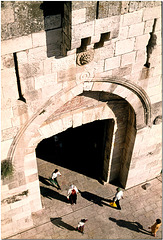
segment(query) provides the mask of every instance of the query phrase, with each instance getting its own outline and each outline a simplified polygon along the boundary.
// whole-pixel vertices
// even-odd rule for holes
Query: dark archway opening
[[[70,128],[65,131],[58,134],[47,139],[42,140],[38,145],[36,149],[36,157],[51,162],[55,164],[69,169],[85,175],[94,179],[98,179],[102,177],[103,166],[104,160],[104,153],[106,138],[106,128],[108,127],[110,120],[99,120],[101,121],[96,121],[74,128]]]

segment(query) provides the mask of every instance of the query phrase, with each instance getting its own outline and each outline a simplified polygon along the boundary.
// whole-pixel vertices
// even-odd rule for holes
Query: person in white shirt
[[[71,185],[69,190],[68,191],[67,198],[70,202],[72,205],[76,204],[77,198],[77,193],[79,193],[79,192],[76,186],[75,185]]]
[[[121,210],[121,207],[119,202],[122,197],[123,200],[123,190],[122,192],[121,188],[117,188],[117,194],[116,192],[114,199],[113,197],[113,202],[115,202],[117,206],[118,209]]]
[[[60,186],[57,180],[57,176],[61,176],[61,174],[58,169],[54,169],[56,170],[52,173],[51,179],[50,177],[50,181],[53,185],[56,184],[57,185],[57,189],[61,190]]]
[[[77,226],[78,231],[82,233],[83,235],[84,233],[84,226],[86,221],[88,221],[88,219],[81,219],[79,223],[78,224],[78,228]]]

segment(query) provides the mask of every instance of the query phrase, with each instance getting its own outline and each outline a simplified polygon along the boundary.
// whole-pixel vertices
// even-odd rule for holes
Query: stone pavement
[[[142,188],[142,184],[124,191],[124,198],[120,202],[122,209],[121,211],[111,208],[108,204],[110,199],[112,199],[116,191],[116,186],[110,184],[102,185],[96,180],[70,170],[40,159],[37,159],[39,172],[40,186],[43,208],[40,212],[33,214],[34,227],[14,236],[9,237],[8,239],[153,239],[154,237],[149,234],[148,227],[152,225],[158,217],[162,219],[162,177],[160,176],[152,180],[148,181],[149,184],[146,190]],[[72,206],[68,203],[66,197],[68,188],[71,184],[75,184],[82,193],[78,195],[77,204]],[[61,186],[62,190],[57,190],[54,186],[50,185],[48,179],[52,171],[56,168],[58,168],[62,175],[63,176],[57,178]],[[83,235],[75,230],[76,227],[81,218],[89,218],[85,225],[85,232]],[[162,229],[160,228],[157,233],[156,239],[162,239]]]

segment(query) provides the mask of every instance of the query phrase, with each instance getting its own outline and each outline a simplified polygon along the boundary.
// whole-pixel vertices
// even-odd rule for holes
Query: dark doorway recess
[[[70,128],[63,132],[51,137],[47,139],[42,140],[38,145],[36,149],[36,157],[51,162],[55,164],[69,169],[93,178],[98,180],[102,176],[104,157],[104,153],[106,137],[106,129],[108,126],[110,120],[101,120],[99,121],[95,121],[91,123],[86,124],[76,128]]]

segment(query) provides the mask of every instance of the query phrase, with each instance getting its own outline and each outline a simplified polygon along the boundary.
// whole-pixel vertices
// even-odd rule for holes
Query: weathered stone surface
[[[144,22],[143,22],[141,23],[140,23],[132,25],[129,26],[129,32],[128,37],[130,38],[131,37],[143,35],[144,29]]]
[[[142,10],[139,11],[127,14],[126,13],[123,17],[123,21],[122,26],[126,26],[135,24],[140,23],[142,22],[142,18],[143,12]]]
[[[32,48],[32,39],[30,35],[26,36],[17,38],[14,38],[10,40],[2,41],[1,48],[1,54],[3,55],[11,53],[20,51]]]
[[[136,55],[136,52],[131,52],[133,53],[130,53],[122,55],[121,63],[121,67],[125,66],[129,64],[134,64]]]
[[[120,67],[120,57],[119,56],[117,57],[110,58],[105,60],[105,71]]]
[[[14,61],[13,54],[10,54],[2,56],[2,60],[1,64],[3,64],[3,69],[6,68],[13,68],[14,66]]]
[[[160,18],[161,14],[161,10],[160,7],[154,7],[153,9],[152,7],[152,12],[150,8],[145,9],[143,15],[143,21],[144,21],[156,18]]]
[[[115,55],[126,54],[124,53],[132,52],[134,48],[134,44],[135,40],[134,38],[130,38],[130,39],[123,40],[121,41],[117,41],[116,44]]]
[[[72,11],[72,25],[76,25],[82,23],[84,23],[86,20],[86,9],[85,8],[81,9]]]

